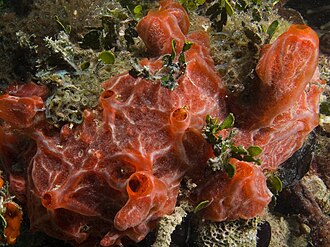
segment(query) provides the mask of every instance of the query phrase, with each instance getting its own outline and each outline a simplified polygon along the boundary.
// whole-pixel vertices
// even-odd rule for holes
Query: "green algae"
[[[98,107],[98,99],[102,91],[101,83],[112,76],[116,75],[128,70],[134,55],[135,43],[140,43],[136,39],[137,33],[132,31],[132,27],[136,25],[134,18],[127,9],[123,8],[119,2],[114,1],[110,6],[112,8],[104,8],[98,17],[101,21],[101,26],[90,27],[90,31],[86,32],[80,43],[76,43],[71,41],[72,32],[70,24],[64,26],[57,16],[55,20],[64,31],[60,32],[55,39],[50,37],[44,39],[47,48],[51,51],[52,55],[45,59],[46,67],[39,71],[37,75],[42,83],[47,85],[51,90],[51,95],[46,101],[46,117],[49,122],[58,127],[66,123],[80,124],[83,120],[83,111],[86,109],[92,109]],[[55,58],[56,62],[51,65],[48,62]],[[67,30],[70,25],[70,32]]]

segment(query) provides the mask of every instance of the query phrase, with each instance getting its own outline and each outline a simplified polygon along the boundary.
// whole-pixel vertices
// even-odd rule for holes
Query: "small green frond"
[[[110,51],[103,51],[99,54],[98,58],[105,64],[114,64],[115,60],[115,58],[114,54]]]
[[[253,157],[254,157],[262,153],[262,149],[258,146],[249,146],[247,150],[250,156]]]
[[[230,163],[228,163],[224,165],[225,170],[229,177],[232,178],[233,178],[234,174],[235,176],[236,170],[236,166]]]
[[[221,130],[231,128],[233,127],[235,121],[235,117],[234,117],[233,113],[229,113],[229,114],[223,121],[220,125],[220,128]]]
[[[210,202],[207,200],[203,201],[202,201],[195,207],[193,212],[196,214],[197,213],[204,208],[208,206]]]
[[[269,186],[271,191],[275,194],[277,194],[282,191],[283,187],[282,181],[281,180],[278,176],[274,175],[270,176],[269,176],[267,180]]]

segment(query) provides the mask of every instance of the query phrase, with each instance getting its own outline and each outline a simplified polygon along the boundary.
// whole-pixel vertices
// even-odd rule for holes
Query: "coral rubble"
[[[257,234],[258,222],[257,218],[252,220],[246,221],[219,222],[199,222],[196,229],[200,234],[197,235],[197,239],[195,241],[198,246],[216,247],[235,246],[256,246],[257,242]]]

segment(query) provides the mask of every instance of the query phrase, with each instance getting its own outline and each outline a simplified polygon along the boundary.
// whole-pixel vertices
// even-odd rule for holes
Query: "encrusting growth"
[[[140,65],[146,73],[141,76],[132,71],[123,73],[103,82],[97,109],[84,109],[82,123],[76,126],[65,124],[59,129],[48,123],[45,114],[46,90],[32,82],[18,87],[15,91],[11,86],[0,98],[0,133],[3,140],[0,144],[0,154],[6,173],[15,175],[16,183],[13,189],[18,198],[26,203],[32,230],[40,230],[56,238],[66,240],[78,245],[92,246],[96,245],[111,246],[126,244],[128,240],[138,242],[157,226],[160,218],[173,212],[177,202],[181,180],[187,174],[196,185],[191,194],[191,201],[196,205],[202,201],[211,202],[198,212],[200,216],[213,221],[248,219],[261,214],[271,198],[263,171],[276,168],[299,148],[307,134],[316,126],[318,98],[322,90],[317,84],[308,84],[315,71],[317,56],[317,42],[311,30],[305,26],[293,26],[264,51],[257,68],[261,81],[258,89],[261,94],[256,95],[257,111],[250,105],[242,105],[239,99],[226,100],[226,90],[215,68],[210,52],[209,38],[207,32],[199,31],[189,33],[189,18],[183,7],[174,0],[161,1],[159,9],[152,10],[137,24],[137,30],[152,57],[140,60]],[[208,114],[222,121],[232,110],[239,119],[246,114],[252,114],[245,124],[237,127],[233,141],[236,146],[260,146],[263,151],[258,157],[263,165],[258,166],[251,162],[230,158],[230,163],[237,167],[231,179],[226,172],[221,170],[205,176],[207,161],[215,155],[210,144],[204,139],[203,128]],[[173,76],[175,87],[166,87],[157,76],[157,71],[163,71],[164,66],[178,74]],[[25,140],[21,171],[15,170],[17,151],[22,149],[22,140]],[[304,51],[298,60],[297,49]],[[290,85],[290,77],[298,79]],[[312,81],[318,81],[316,72]],[[163,62],[170,57],[171,63]],[[245,109],[245,113],[236,109]],[[268,93],[275,96],[261,95]]]
[[[308,83],[312,82],[312,78],[316,70],[318,62],[318,50],[319,42],[317,34],[309,27],[304,25],[292,25],[287,32],[283,33],[273,44],[263,46],[260,59],[255,70],[261,81],[254,92],[250,92],[249,98],[252,102],[246,102],[242,99],[237,109],[233,108],[235,114],[241,122],[241,125],[250,129],[258,129],[272,125],[276,117],[293,106],[304,92]]]

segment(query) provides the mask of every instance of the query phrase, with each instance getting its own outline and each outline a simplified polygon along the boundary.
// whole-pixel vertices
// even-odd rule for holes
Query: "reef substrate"
[[[178,198],[196,209],[200,203],[207,202],[194,213],[203,219],[217,222],[250,219],[263,215],[272,195],[266,184],[268,172],[274,171],[296,151],[300,148],[308,135],[318,124],[318,104],[323,88],[318,71],[318,37],[312,29],[305,25],[293,25],[270,44],[263,46],[256,68],[255,78],[251,85],[240,92],[232,94],[217,72],[211,53],[209,34],[201,30],[189,32],[190,21],[186,10],[175,0],[160,1],[160,7],[149,11],[138,23],[136,29],[147,49],[148,57],[141,59],[135,69],[112,77],[101,84],[102,92],[94,109],[84,109],[81,125],[65,124],[59,128],[48,122],[45,114],[49,88],[31,82],[26,84],[9,86],[0,98],[1,139],[0,150],[1,160],[9,180],[11,191],[26,209],[32,230],[42,231],[53,237],[65,240],[79,246],[114,246],[143,240],[149,232],[157,228],[160,219],[176,210]],[[205,122],[208,116],[215,117],[221,124],[232,111],[236,118],[235,133],[230,144],[236,147],[259,147],[263,152],[258,155],[261,165],[237,156],[229,157],[228,161],[235,171],[232,175],[220,164],[220,168],[209,167],[210,163],[220,157],[216,155],[216,148],[205,136]],[[187,176],[194,185],[186,195],[180,194],[180,185]],[[212,133],[215,139],[228,137],[229,133],[225,128]]]

